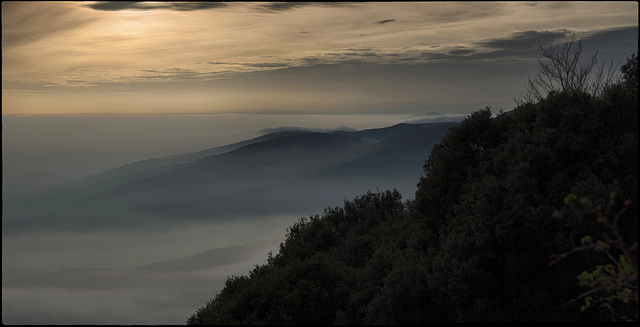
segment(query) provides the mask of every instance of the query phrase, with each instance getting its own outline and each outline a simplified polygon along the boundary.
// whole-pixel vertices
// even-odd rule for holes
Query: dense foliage
[[[539,101],[522,103],[512,111],[493,115],[490,108],[478,110],[451,130],[430,153],[413,201],[403,201],[398,191],[369,192],[345,203],[343,207],[327,208],[323,214],[302,218],[289,229],[277,255],[269,255],[267,264],[255,267],[247,276],[232,276],[220,292],[187,320],[188,324],[400,324],[444,322],[637,320],[637,277],[638,81],[637,58],[634,54],[622,68],[623,77],[597,95],[586,92],[551,92]]]

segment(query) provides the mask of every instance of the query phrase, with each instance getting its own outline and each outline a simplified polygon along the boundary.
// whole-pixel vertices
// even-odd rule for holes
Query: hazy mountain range
[[[338,206],[369,190],[397,188],[406,198],[413,198],[422,167],[431,149],[456,122],[400,124],[384,128],[355,131],[320,132],[304,130],[277,131],[252,139],[220,147],[136,162],[70,182],[39,188],[4,187],[3,196],[3,269],[21,271],[13,265],[37,266],[41,272],[24,277],[3,278],[3,323],[58,324],[182,324],[193,309],[212,297],[224,284],[228,276],[248,273],[255,264],[265,264],[268,251],[276,251],[286,232],[283,228],[275,239],[264,227],[272,222],[269,217],[285,217],[276,222],[292,225],[300,217],[322,212],[323,208]],[[211,222],[221,222],[213,228],[229,235],[247,234],[229,247],[209,247],[213,250],[186,257],[164,253],[161,257],[178,259],[152,261],[148,256],[144,264],[124,265],[125,259],[139,257],[136,245],[144,244],[146,253],[160,253],[190,241],[204,243],[217,235],[194,236],[185,232],[184,226],[202,226]],[[137,241],[132,243],[122,242],[118,233],[126,233]],[[82,268],[60,261],[59,257],[75,264],[84,263]],[[120,269],[109,266],[120,262]],[[233,230],[226,231],[224,226],[232,226]],[[39,252],[31,254],[31,246]],[[110,257],[100,260],[106,252]],[[116,259],[121,252],[123,260]]]
[[[224,220],[239,216],[257,216],[271,214],[307,214],[320,211],[327,206],[340,205],[342,200],[372,189],[396,188],[410,197],[429,151],[454,123],[400,124],[385,128],[356,131],[340,131],[325,133],[298,130],[271,133],[246,141],[202,151],[137,162],[71,182],[56,185],[49,192],[29,198],[25,195],[5,198],[3,229],[7,233],[45,229],[64,229],[127,228],[153,222],[160,224],[192,219]]]

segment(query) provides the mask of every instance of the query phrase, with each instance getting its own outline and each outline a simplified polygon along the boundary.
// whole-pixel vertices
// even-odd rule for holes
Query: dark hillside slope
[[[633,56],[623,78],[597,96],[583,92],[552,92],[538,102],[523,103],[508,114],[493,116],[489,108],[476,111],[449,132],[432,150],[427,160],[413,201],[403,202],[398,191],[369,192],[345,203],[342,207],[329,207],[321,214],[302,218],[287,230],[286,239],[275,256],[269,256],[267,264],[256,267],[246,275],[228,278],[224,288],[186,320],[190,324],[407,324],[474,322],[582,322],[638,319],[637,285],[638,85],[637,57]]]

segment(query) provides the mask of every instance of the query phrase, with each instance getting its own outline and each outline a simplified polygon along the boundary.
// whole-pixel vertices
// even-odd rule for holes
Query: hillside
[[[230,277],[222,290],[187,319],[188,324],[409,324],[476,322],[525,322],[638,320],[637,285],[638,79],[637,58],[634,54],[622,68],[623,77],[596,95],[585,88],[570,88],[552,91],[536,101],[525,101],[507,114],[494,115],[489,108],[478,110],[448,132],[433,148],[426,162],[413,200],[404,202],[398,190],[368,192],[344,203],[343,207],[327,207],[323,213],[303,218],[289,228],[278,253],[269,256],[266,264],[257,266],[246,275]],[[363,157],[345,163],[344,168],[357,161],[373,162]]]

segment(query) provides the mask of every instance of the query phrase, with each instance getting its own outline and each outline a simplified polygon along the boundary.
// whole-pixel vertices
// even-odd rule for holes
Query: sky
[[[231,113],[254,114],[416,114],[425,112],[464,113],[486,106],[498,109],[511,109],[515,95],[523,88],[527,77],[535,72],[540,54],[536,46],[550,42],[560,42],[573,32],[584,41],[585,50],[599,49],[601,59],[623,60],[637,50],[638,2],[547,2],[331,2],[325,3],[289,2],[15,2],[2,2],[2,114],[198,114]]]

